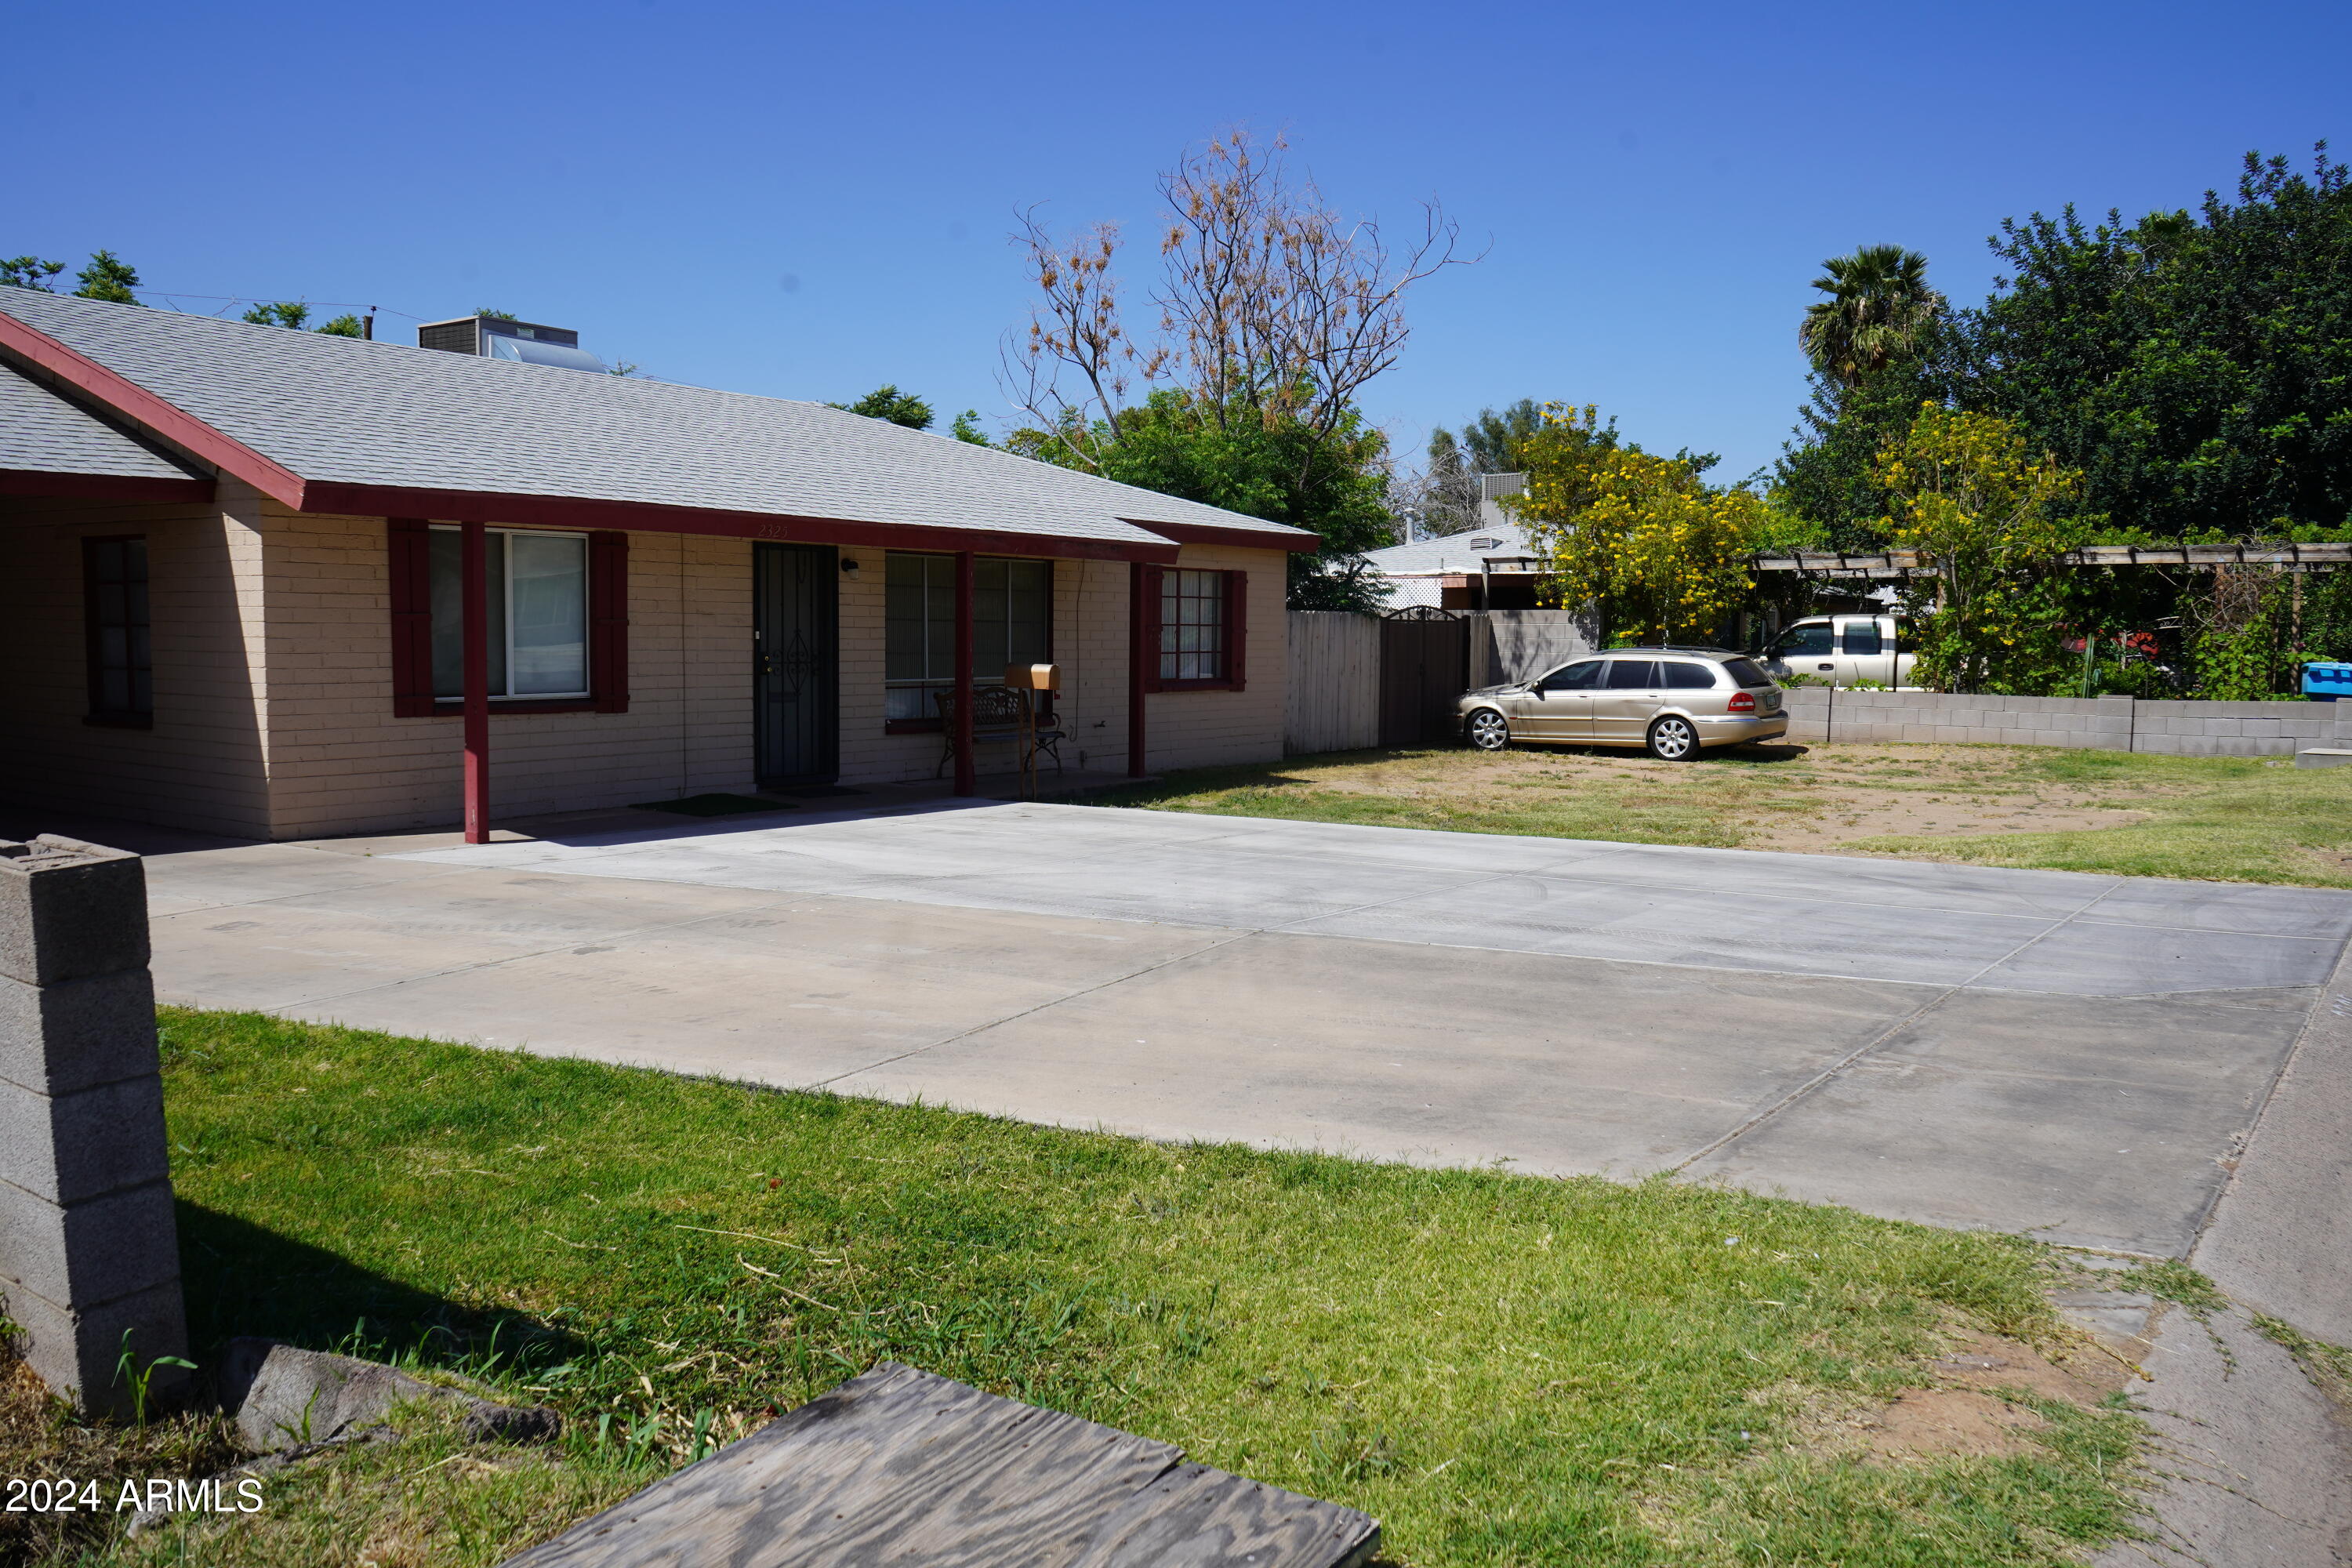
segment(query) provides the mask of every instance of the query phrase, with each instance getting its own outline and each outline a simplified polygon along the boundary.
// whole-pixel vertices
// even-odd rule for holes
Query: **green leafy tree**
[[[1944,399],[1950,380],[1951,336],[1944,298],[1928,285],[1925,256],[1895,246],[1871,246],[1827,261],[1811,287],[1827,297],[1809,306],[1800,324],[1799,342],[1811,365],[1811,396],[1801,413],[1796,442],[1784,447],[1771,483],[1776,506],[1818,523],[1829,548],[1858,553],[1885,548],[1884,523],[1893,504],[1877,479],[1881,450],[1907,433],[1923,401]]]
[[[1480,521],[1480,476],[1519,471],[1518,446],[1542,428],[1543,408],[1532,399],[1523,398],[1499,411],[1486,407],[1457,434],[1442,426],[1433,430],[1425,450],[1425,467],[1420,474],[1407,478],[1398,485],[1398,510],[1425,536],[1454,534],[1475,529]]]
[[[1520,471],[1519,444],[1543,428],[1543,406],[1531,398],[1523,398],[1498,411],[1488,407],[1465,425],[1458,440],[1465,466],[1474,474],[1496,474]]]
[[[1383,435],[1352,410],[1333,433],[1314,432],[1296,419],[1274,423],[1214,416],[1185,391],[1165,387],[1123,410],[1119,432],[1016,429],[1005,441],[1008,450],[1129,484],[1315,531],[1324,542],[1321,552],[1290,555],[1289,602],[1293,609],[1377,609],[1390,590],[1359,564],[1361,552],[1391,542]]]
[[[488,319],[506,321],[519,321],[520,317],[514,312],[485,307],[480,307],[473,313],[478,317]]]
[[[11,258],[0,258],[0,286],[10,286],[55,292],[50,279],[64,270],[65,263],[41,258],[29,254]]]
[[[351,313],[344,313],[331,319],[314,330],[320,334],[361,339],[367,337],[366,326],[360,316]]]
[[[992,445],[990,439],[980,425],[978,409],[968,408],[957,415],[950,426],[950,435],[959,441],[984,447]]]
[[[886,384],[853,403],[827,405],[845,411],[918,430],[928,429],[934,420],[933,409],[928,402],[911,394],[901,393],[895,384]]]
[[[141,282],[137,271],[110,250],[102,249],[92,255],[89,262],[76,276],[79,286],[73,291],[76,297],[126,304],[139,304],[134,292]]]
[[[2210,192],[2199,209],[2084,224],[2073,210],[2004,224],[1993,250],[2008,270],[1993,298],[1968,318],[1965,405],[2011,418],[2084,477],[2080,507],[2156,539],[2278,536],[2299,527],[2342,528],[2352,512],[2352,180],[2320,145],[2309,174],[2247,153],[2233,201]]]
[[[1941,690],[2034,695],[2065,695],[2079,679],[2077,660],[2062,647],[2068,631],[2070,572],[2062,557],[2088,540],[2093,527],[2065,507],[2080,488],[2081,476],[2045,456],[2037,458],[2016,426],[1996,416],[1927,405],[1922,408],[1908,433],[1882,454],[1878,480],[1896,502],[1885,531],[1894,548],[1920,552],[1934,565],[1933,577],[1911,580],[1906,590],[1921,679]]]
[[[278,327],[299,331],[304,328],[311,313],[311,309],[307,303],[297,301],[258,302],[242,315],[241,320],[251,324]]]
[[[1794,524],[1746,486],[1713,487],[1700,477],[1715,459],[1709,455],[1661,457],[1620,441],[1613,420],[1602,425],[1596,405],[1564,406],[1548,405],[1541,427],[1517,443],[1517,456],[1529,478],[1527,492],[1507,501],[1548,559],[1546,595],[1558,604],[1588,611],[1603,638],[1627,637],[1652,643],[1720,639],[1742,602],[1753,590],[1748,563],[1759,549],[1792,542]]]
[[[1924,334],[1944,308],[1944,298],[1927,285],[1926,256],[1895,245],[1863,246],[1850,256],[1828,258],[1811,287],[1828,297],[1809,307],[1799,328],[1800,344],[1814,369],[1844,387],[1853,387],[1893,364],[1916,357]]]

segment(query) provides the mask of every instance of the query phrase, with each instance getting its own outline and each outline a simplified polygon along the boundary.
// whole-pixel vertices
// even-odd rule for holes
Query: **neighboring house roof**
[[[1170,539],[1312,550],[1314,534],[814,404],[566,370],[0,288],[0,346],[183,449],[300,510],[683,529],[772,534],[752,519],[865,524],[879,542],[900,537],[942,549],[1047,540],[1076,552],[1165,560]]]
[[[44,385],[0,363],[0,490],[70,492],[89,488],[86,480],[130,481],[132,489],[158,500],[199,496],[208,491],[210,485]]]
[[[1472,530],[1368,552],[1364,557],[1373,572],[1391,577],[1479,574],[1486,561],[1516,563],[1536,557],[1539,552],[1530,543],[1525,530],[1517,525],[1507,524]]]

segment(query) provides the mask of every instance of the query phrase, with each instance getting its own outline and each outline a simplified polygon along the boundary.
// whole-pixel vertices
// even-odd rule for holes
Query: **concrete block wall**
[[[27,843],[0,842],[0,1288],[26,1363],[53,1391],[92,1411],[125,1412],[134,1394],[119,1364],[126,1350],[150,1376],[149,1394],[164,1395],[186,1379],[185,1368],[155,1364],[159,1358],[184,1358],[187,1351],[152,989],[143,868],[135,856],[48,836]]]
[[[1784,693],[1794,741],[1986,743],[2086,748],[2179,755],[2286,756],[2306,748],[2352,745],[2352,703],[2144,701],[2122,695],[2085,699],[1833,689],[1800,686]]]

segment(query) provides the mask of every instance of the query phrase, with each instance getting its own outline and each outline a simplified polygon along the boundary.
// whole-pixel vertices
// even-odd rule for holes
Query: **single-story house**
[[[487,820],[720,792],[929,778],[943,762],[942,714],[973,710],[941,695],[1002,682],[1008,666],[1059,665],[1053,712],[1070,766],[1129,773],[1280,757],[1286,680],[1285,563],[1312,534],[814,405],[0,288],[0,528],[17,606],[0,626],[0,798],[274,840]],[[956,787],[1013,762],[962,746]]]
[[[1525,492],[1527,478],[1524,474],[1481,475],[1478,526],[1462,532],[1426,536],[1364,554],[1370,571],[1384,580],[1391,591],[1384,604],[1391,609],[1427,607],[1474,611],[1535,608],[1538,606],[1538,586],[1545,567],[1541,552],[1501,503],[1503,497]]]

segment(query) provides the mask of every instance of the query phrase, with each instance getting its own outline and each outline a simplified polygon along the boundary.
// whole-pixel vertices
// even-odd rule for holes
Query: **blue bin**
[[[2352,663],[2315,661],[2304,664],[2302,691],[2313,700],[2332,701],[2341,697],[2352,696]]]

